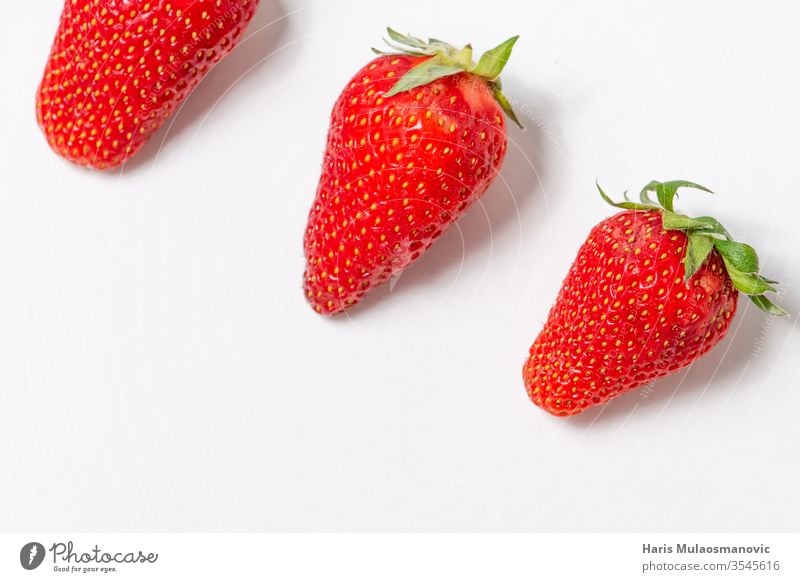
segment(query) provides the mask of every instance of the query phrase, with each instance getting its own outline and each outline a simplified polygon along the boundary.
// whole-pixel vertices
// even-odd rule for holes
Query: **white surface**
[[[798,530],[800,519],[798,317],[779,321],[764,317],[744,301],[726,341],[688,371],[660,382],[651,394],[633,393],[572,420],[553,419],[527,402],[520,369],[578,246],[591,226],[612,212],[594,193],[596,177],[614,194],[658,179],[687,178],[711,186],[718,195],[685,194],[679,202],[686,211],[714,214],[760,252],[766,273],[782,282],[784,307],[799,315],[800,240],[797,166],[800,155],[799,9],[790,3],[603,2],[402,2],[264,2],[247,41],[205,81],[176,117],[122,173],[95,175],[67,165],[50,152],[34,121],[34,94],[58,18],[59,0],[9,3],[0,22],[0,116],[0,383],[0,529],[37,530]],[[330,108],[340,88],[370,56],[386,25],[487,49],[514,33],[522,34],[503,80],[529,130],[510,130],[511,148],[500,180],[466,219],[400,279],[393,293],[383,288],[348,318],[323,319],[307,308],[301,291],[303,227],[314,194]]]

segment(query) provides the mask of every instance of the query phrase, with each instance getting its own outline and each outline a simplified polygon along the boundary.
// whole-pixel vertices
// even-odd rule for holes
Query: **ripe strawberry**
[[[752,247],[735,241],[719,222],[709,217],[692,218],[674,212],[673,201],[679,187],[706,188],[686,181],[662,182],[651,182],[641,191],[641,203],[630,202],[614,203],[598,188],[605,201],[625,210],[599,223],[589,234],[569,272],[544,327],[533,344],[522,374],[530,398],[536,405],[557,416],[574,415],[690,364],[724,338],[736,310],[738,291],[745,292],[758,307],[773,314],[786,315],[763,294],[774,290],[774,282],[759,275],[758,259]],[[649,191],[656,193],[658,202],[651,201]]]
[[[37,118],[50,145],[59,155],[76,164],[98,169],[108,169],[123,163],[138,150],[217,63],[232,50],[254,12],[259,0],[66,0],[51,52],[37,96]]]
[[[407,48],[393,46],[399,53],[381,53],[357,73],[342,92],[333,109],[321,176],[304,237],[306,264],[304,290],[313,308],[321,314],[335,314],[353,305],[372,289],[409,266],[484,193],[497,174],[507,149],[507,137],[503,112],[516,122],[513,111],[500,90],[499,75],[507,61],[517,37],[512,38],[484,54],[475,65],[469,45],[460,50],[433,38],[427,42],[388,30],[391,40]]]

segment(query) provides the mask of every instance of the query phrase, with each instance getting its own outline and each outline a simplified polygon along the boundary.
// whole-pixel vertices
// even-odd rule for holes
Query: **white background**
[[[579,244],[593,224],[613,212],[595,194],[596,177],[614,196],[654,179],[686,178],[708,185],[718,194],[684,193],[679,203],[686,212],[713,214],[761,253],[765,274],[782,281],[784,307],[799,315],[800,244],[798,182],[800,99],[798,11],[791,3],[520,2],[475,0],[382,2],[265,0],[240,48],[211,74],[175,117],[123,171],[97,175],[71,166],[52,154],[35,124],[34,95],[58,20],[60,0],[6,3],[0,23],[0,472],[0,529],[18,530],[752,530],[791,531],[800,525],[798,318],[771,320],[743,301],[726,341],[688,370],[661,381],[650,394],[634,393],[571,420],[554,419],[527,402],[520,369]],[[308,309],[301,290],[303,228],[316,186],[330,107],[349,77],[368,60],[387,26],[487,49],[517,32],[521,36],[503,80],[528,131],[510,130],[510,149],[501,176],[478,207],[398,280],[393,293],[385,286],[348,316],[325,320]]]

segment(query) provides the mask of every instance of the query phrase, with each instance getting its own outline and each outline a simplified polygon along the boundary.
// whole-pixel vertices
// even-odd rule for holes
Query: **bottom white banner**
[[[595,580],[736,580],[741,581],[800,580],[800,534],[600,534],[498,533],[317,534],[313,533],[201,534],[14,533],[0,535],[0,577],[1,581],[48,580],[137,580],[157,581],[196,580],[365,581],[376,582],[444,580],[474,581]]]

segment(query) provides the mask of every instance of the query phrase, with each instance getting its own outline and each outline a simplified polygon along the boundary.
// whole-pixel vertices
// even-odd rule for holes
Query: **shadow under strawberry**
[[[133,172],[153,163],[162,149],[187,131],[197,131],[204,118],[223,100],[228,92],[242,90],[253,83],[270,69],[269,56],[280,48],[287,26],[287,17],[279,1],[272,0],[260,3],[241,41],[230,55],[209,73],[175,113],[152,137],[134,157],[130,158],[119,170],[123,172]]]

